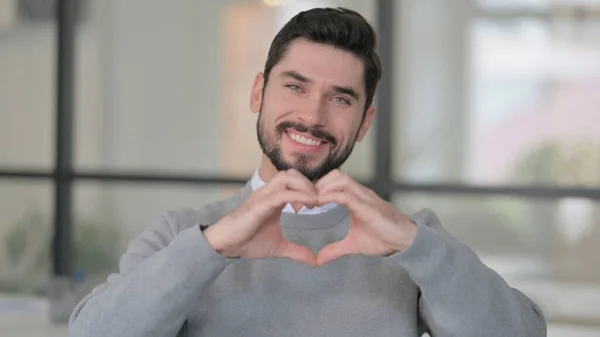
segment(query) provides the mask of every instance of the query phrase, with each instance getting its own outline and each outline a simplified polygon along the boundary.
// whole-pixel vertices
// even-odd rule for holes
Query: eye
[[[287,85],[286,86],[286,87],[293,91],[301,92],[302,90],[303,89],[299,86],[295,84],[289,84]]]
[[[350,101],[342,97],[335,97],[333,98],[334,102],[335,102],[339,104],[349,105],[351,104]]]

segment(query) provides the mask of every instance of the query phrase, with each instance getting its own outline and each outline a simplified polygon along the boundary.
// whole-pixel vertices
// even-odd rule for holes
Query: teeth
[[[291,133],[289,133],[290,137],[295,141],[302,144],[307,145],[313,146],[317,146],[321,145],[321,142],[301,136],[297,134]]]

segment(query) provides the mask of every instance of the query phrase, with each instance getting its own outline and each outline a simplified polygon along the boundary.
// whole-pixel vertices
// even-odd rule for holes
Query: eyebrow
[[[305,83],[312,83],[313,81],[304,76],[299,73],[295,71],[286,71],[282,73],[281,73],[280,77],[290,77],[300,82]]]
[[[334,85],[334,90],[339,93],[342,94],[348,95],[352,97],[357,101],[359,101],[359,96],[357,92],[353,89],[349,87],[335,86]]]
[[[292,71],[285,71],[281,73],[280,77],[290,77],[302,83],[312,83],[314,81],[301,74],[296,71],[290,70]],[[340,94],[348,95],[352,97],[359,102],[359,95],[354,89],[350,87],[340,86],[333,86],[334,91]]]

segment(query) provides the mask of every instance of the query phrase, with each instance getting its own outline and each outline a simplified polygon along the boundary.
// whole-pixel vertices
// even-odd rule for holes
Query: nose
[[[316,126],[321,127],[325,126],[326,108],[325,103],[321,98],[317,98],[307,100],[307,101],[302,108],[298,116],[301,122],[311,127]]]

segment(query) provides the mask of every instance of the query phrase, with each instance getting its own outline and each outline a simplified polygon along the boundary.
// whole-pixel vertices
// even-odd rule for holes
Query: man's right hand
[[[313,183],[295,169],[285,171],[281,171],[263,187],[250,195],[240,206],[204,231],[205,238],[215,251],[228,258],[247,258],[252,259],[275,258],[287,258],[316,267],[316,256],[309,248],[288,241],[283,234],[280,223],[281,212],[287,203],[296,203],[312,207],[317,205],[317,193]]]

